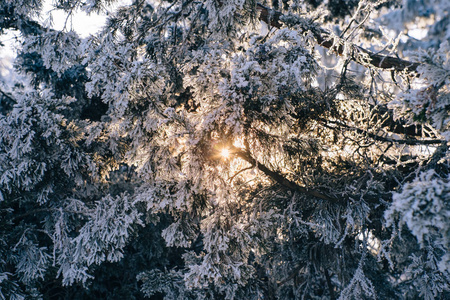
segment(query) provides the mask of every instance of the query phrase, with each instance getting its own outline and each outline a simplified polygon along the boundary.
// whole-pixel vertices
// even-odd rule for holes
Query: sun
[[[223,148],[220,153],[223,158],[229,158],[230,156],[230,150],[227,148]]]

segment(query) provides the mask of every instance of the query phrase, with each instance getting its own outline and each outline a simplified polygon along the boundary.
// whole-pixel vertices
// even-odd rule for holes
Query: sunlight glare
[[[230,154],[230,153],[229,149],[225,148],[224,147],[221,151],[221,156],[224,158],[229,158]]]

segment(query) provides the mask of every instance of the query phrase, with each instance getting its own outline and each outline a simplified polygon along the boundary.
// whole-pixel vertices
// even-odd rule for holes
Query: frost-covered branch
[[[351,59],[361,65],[365,65],[368,63],[375,67],[383,69],[392,69],[396,71],[405,71],[416,72],[417,67],[421,64],[390,56],[387,56],[375,53],[358,46],[350,44],[351,48]],[[304,31],[310,30],[319,45],[326,48],[334,50],[337,54],[342,55],[345,50],[344,43],[340,41],[336,42],[335,37],[331,37],[331,34],[322,28],[303,28]],[[257,8],[260,12],[259,19],[269,25],[278,28],[282,28],[282,18],[283,14],[281,12],[275,11],[258,3]]]
[[[323,125],[328,128],[333,129],[344,128],[348,130],[356,131],[357,133],[365,135],[373,139],[378,141],[385,142],[395,143],[407,145],[435,145],[445,143],[447,142],[445,140],[435,139],[426,139],[422,140],[418,139],[398,139],[386,137],[371,133],[366,130],[359,128],[352,127],[348,125],[341,122],[328,120],[321,120]],[[331,123],[336,125],[336,127],[328,125],[327,123]]]

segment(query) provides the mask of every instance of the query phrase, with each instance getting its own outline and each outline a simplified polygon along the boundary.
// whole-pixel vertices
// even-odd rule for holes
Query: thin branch
[[[407,61],[399,58],[377,54],[356,45],[350,44],[352,56],[351,54],[352,60],[362,65],[366,65],[367,63],[378,68],[385,69],[392,69],[396,71],[404,71],[415,72],[417,68],[420,64],[418,63]],[[326,48],[336,51],[339,55],[343,54],[345,49],[343,42],[336,43],[334,37],[331,37],[330,33],[323,29],[312,30],[309,28],[303,28],[304,31],[310,30],[319,45]],[[275,11],[258,3],[256,9],[260,12],[259,19],[273,27],[281,28],[282,24],[280,18],[283,16],[281,12]]]
[[[236,176],[237,176],[243,172],[249,170],[253,169],[254,166],[252,164],[252,166],[245,168],[239,171],[230,178],[229,181],[232,182]]]
[[[326,123],[332,123],[347,130],[352,130],[357,132],[357,133],[366,135],[371,138],[378,141],[385,142],[395,143],[407,145],[433,145],[446,143],[446,141],[444,140],[433,139],[429,140],[405,139],[396,139],[385,137],[375,134],[369,132],[365,130],[358,128],[352,127],[346,124],[340,122],[321,119],[322,125],[330,129],[334,129],[335,131],[338,127],[331,126]]]

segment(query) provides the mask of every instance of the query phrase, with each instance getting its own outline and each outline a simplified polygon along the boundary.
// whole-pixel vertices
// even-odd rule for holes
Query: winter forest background
[[[450,148],[450,0],[309,0],[287,1],[223,0],[135,0],[124,5],[113,0],[61,0],[45,1],[66,18],[61,28],[55,28],[42,0],[0,0],[1,51],[14,48],[14,56],[1,58],[0,97],[0,299],[442,299],[450,299]],[[106,24],[96,33],[81,38],[72,28],[76,12],[106,16]],[[14,70],[6,70],[10,61]]]

